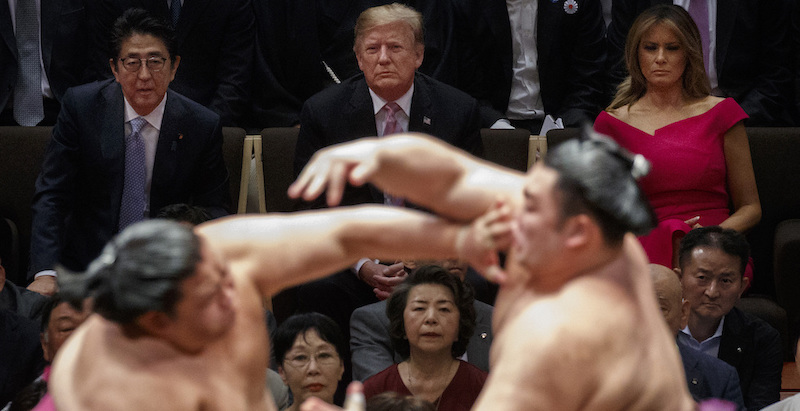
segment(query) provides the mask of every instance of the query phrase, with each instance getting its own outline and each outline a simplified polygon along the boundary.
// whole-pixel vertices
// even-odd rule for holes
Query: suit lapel
[[[373,104],[369,89],[362,76],[352,82],[353,91],[345,114],[350,120],[349,122],[353,127],[350,134],[343,136],[345,141],[364,136],[378,136],[375,118],[373,111]],[[371,184],[367,184],[374,203],[383,203],[384,199],[383,193]]]
[[[44,67],[46,74],[50,72],[53,42],[54,38],[58,35],[58,18],[61,13],[61,8],[64,2],[63,0],[52,1],[42,0],[41,5],[41,50]]]
[[[171,183],[175,174],[177,165],[177,158],[184,140],[181,117],[186,113],[181,103],[175,96],[174,92],[168,90],[164,114],[159,135],[154,164],[151,187],[150,191],[151,215],[153,215],[159,210],[155,210],[152,204],[160,204],[159,193],[162,192],[159,187],[168,187]]]
[[[415,74],[414,91],[412,96],[411,111],[409,118],[409,131],[426,133],[431,134],[431,129],[434,125],[435,119],[432,114],[432,104],[430,98],[430,91],[427,87],[426,82],[421,80],[421,74]]]
[[[100,143],[102,156],[106,159],[110,169],[108,174],[115,177],[115,182],[109,187],[112,210],[116,210],[114,217],[114,227],[117,226],[118,211],[121,203],[122,187],[124,180],[124,141],[125,137],[124,120],[124,99],[120,85],[113,80],[108,80],[108,84],[102,89],[104,104],[99,110],[104,114],[101,123],[101,130],[97,134],[101,139]]]
[[[735,308],[725,316],[725,322],[723,325],[722,338],[721,336],[718,358],[738,369],[741,362],[745,347],[743,347],[741,335],[743,331],[742,321]]]
[[[540,67],[547,62],[551,61],[549,57],[554,44],[558,42],[557,36],[560,36],[561,21],[565,12],[563,8],[563,0],[554,2],[547,0],[539,0],[538,3],[536,20],[537,20],[536,28],[538,41],[536,46],[537,52],[537,61]],[[541,67],[539,71],[541,74]]]
[[[726,56],[730,40],[733,34],[738,2],[731,0],[718,0],[717,5],[716,40],[716,44],[715,57],[716,57],[715,66],[718,77],[720,72],[720,68],[724,67]],[[775,12],[781,12],[776,10]]]
[[[18,54],[9,7],[7,1],[2,1],[0,4],[0,35],[13,55],[16,61],[18,59]]]

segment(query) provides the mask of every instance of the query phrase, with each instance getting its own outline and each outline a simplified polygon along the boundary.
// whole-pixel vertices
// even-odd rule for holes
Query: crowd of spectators
[[[717,6],[717,0],[614,0],[608,27],[599,0],[526,1],[522,0],[409,0],[397,5],[385,0],[311,1],[301,0],[9,0],[0,6],[0,125],[56,126],[35,192],[29,291],[1,278],[0,341],[26,352],[13,355],[20,370],[4,388],[1,407],[38,375],[54,355],[45,344],[49,317],[45,311],[41,348],[36,345],[36,327],[47,298],[55,289],[55,263],[82,272],[114,234],[172,204],[187,202],[164,212],[188,213],[191,224],[228,214],[228,178],[221,156],[221,126],[239,126],[255,132],[267,127],[300,127],[294,167],[298,173],[319,149],[363,137],[418,131],[480,156],[480,128],[523,128],[536,135],[549,123],[571,127],[595,121],[595,129],[613,136],[619,144],[650,159],[656,170],[641,184],[660,221],[653,235],[641,239],[651,261],[681,273],[683,305],[676,296],[675,278],[654,275],[660,301],[669,299],[667,321],[677,338],[688,379],[692,378],[688,364],[709,363],[723,371],[701,377],[712,380],[722,374],[739,391],[726,398],[751,410],[778,401],[780,350],[775,329],[733,307],[751,280],[747,246],[740,234],[758,223],[760,213],[744,126],[800,126],[800,58],[790,57],[800,54],[800,6],[789,0],[735,0],[735,7]],[[338,403],[345,384],[353,379],[366,382],[368,397],[391,389],[454,409],[468,409],[487,377],[492,306],[473,300],[464,267],[450,279],[446,260],[427,267],[441,276],[406,285],[415,262],[381,262],[366,254],[354,267],[298,288],[298,309],[316,314],[287,319],[275,335],[276,369],[295,401],[284,404],[294,410],[309,395]],[[709,136],[716,164],[685,168],[686,178],[665,178],[676,170],[674,153]],[[343,204],[381,203],[396,206],[417,206],[367,184],[345,190]],[[679,134],[692,140],[667,139],[676,146],[642,144],[638,131],[649,135],[688,119],[720,128],[684,123]],[[659,197],[659,191],[698,193],[688,182],[716,192],[714,211],[693,209],[696,198]],[[642,66],[682,52],[678,77]],[[674,118],[657,108],[667,95],[687,99]],[[138,150],[111,137],[123,133],[145,141]],[[718,282],[701,263],[717,268],[731,289],[719,291]],[[442,336],[427,323],[445,327],[446,342],[432,347],[427,339]],[[713,181],[690,178],[710,168],[717,171]],[[135,155],[145,159],[146,168],[134,168],[126,162]],[[708,299],[722,299],[718,312],[706,313]],[[730,394],[692,391],[696,400]],[[697,349],[721,360],[696,359]],[[128,181],[136,169],[143,179],[135,184]],[[675,199],[690,207],[675,213]],[[668,315],[685,309],[685,321]],[[706,260],[695,256],[696,249],[707,249]],[[132,203],[135,219],[125,220]],[[415,320],[408,307],[420,306]],[[661,213],[662,204],[676,215]]]

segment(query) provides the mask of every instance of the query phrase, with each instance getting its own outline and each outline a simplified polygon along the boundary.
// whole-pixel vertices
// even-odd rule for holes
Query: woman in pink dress
[[[718,225],[744,232],[756,225],[762,217],[746,132],[742,121],[748,117],[734,100],[711,96],[709,81],[706,75],[699,32],[690,15],[679,6],[659,5],[645,11],[636,19],[628,35],[625,53],[629,76],[619,87],[614,100],[608,108],[598,116],[594,126],[595,130],[608,135],[632,152],[643,154],[652,163],[652,170],[640,183],[658,217],[659,224],[651,233],[640,238],[651,262],[677,268],[677,245],[686,232],[699,226]],[[748,266],[748,282],[752,277],[752,270]]]

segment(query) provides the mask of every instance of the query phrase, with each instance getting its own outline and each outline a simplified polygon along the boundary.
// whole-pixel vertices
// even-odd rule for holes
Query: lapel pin
[[[182,140],[184,136],[183,135],[182,133],[179,133],[178,138],[178,140]]]
[[[487,338],[487,334],[488,333],[484,332],[482,333],[481,333],[480,337],[482,338],[480,339],[485,339]]]
[[[698,382],[696,378],[693,378],[692,380],[692,384],[695,385],[699,384],[698,383]]]
[[[576,13],[578,9],[578,5],[576,1],[577,0],[566,0],[564,3],[564,11],[568,14],[574,14]]]
[[[742,352],[742,348],[741,347],[737,347],[737,352],[740,353]]]
[[[431,124],[431,119],[429,117],[425,116],[423,116],[423,124],[430,126]]]

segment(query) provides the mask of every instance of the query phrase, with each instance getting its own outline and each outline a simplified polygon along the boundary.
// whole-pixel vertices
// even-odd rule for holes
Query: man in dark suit
[[[507,47],[504,42],[509,41],[513,51],[509,58],[507,73],[511,86],[503,113],[515,127],[529,129],[532,133],[539,134],[545,115],[563,119],[564,126],[578,126],[587,121],[593,121],[605,104],[604,90],[605,84],[603,66],[606,56],[605,25],[603,21],[600,0],[516,0],[506,2],[507,12],[506,18],[510,19],[511,37],[507,40],[497,35],[484,37],[483,41],[492,42],[500,49]],[[495,11],[492,25],[498,28],[495,32],[503,33],[503,16]]]
[[[249,103],[249,93],[255,40],[254,27],[255,22],[251,0],[174,0],[169,2],[165,0],[100,0],[97,5],[98,9],[93,36],[94,53],[92,57],[95,79],[102,79],[111,77],[106,64],[108,53],[108,32],[116,18],[129,8],[141,8],[171,23],[175,30],[176,49],[181,57],[181,72],[170,85],[171,89],[209,108],[220,116],[223,126],[238,125]]]
[[[679,262],[684,297],[690,304],[691,309],[688,324],[678,335],[678,343],[720,359],[736,368],[739,378],[745,406],[749,410],[758,410],[779,400],[783,362],[781,342],[779,332],[762,320],[733,306],[746,288],[749,280],[743,275],[749,256],[749,247],[743,235],[731,229],[724,229],[718,226],[709,226],[692,230],[680,241]]]
[[[254,79],[253,124],[259,126],[293,126],[299,124],[302,106],[311,96],[332,85],[358,74],[359,69],[353,47],[353,27],[359,14],[368,8],[392,3],[392,0],[342,0],[334,2],[322,2],[310,0],[274,0],[254,2],[258,32]],[[506,88],[502,83],[506,80],[501,68],[496,59],[497,44],[482,49],[474,39],[487,34],[482,15],[490,8],[475,0],[402,0],[401,3],[418,10],[422,14],[425,34],[425,58],[418,71],[461,90],[480,100],[484,127],[491,125],[494,97]],[[501,13],[506,14],[503,0],[492,0],[493,5],[500,5]],[[510,57],[510,40],[505,43]],[[508,19],[506,15],[505,24],[508,33]]]
[[[404,5],[394,4],[370,8],[361,13],[356,23],[354,49],[359,67],[362,73],[312,96],[303,106],[300,131],[295,154],[295,170],[299,173],[315,152],[327,146],[369,136],[381,136],[408,131],[427,133],[463,150],[477,154],[481,152],[480,117],[477,101],[465,93],[418,72],[418,68],[423,64],[424,46],[422,17],[420,13]],[[301,286],[298,290],[298,305],[301,310],[322,312],[338,323],[348,337],[350,315],[356,308],[379,301],[377,295],[386,298],[394,286],[406,279],[402,264],[385,265],[365,257],[353,269],[337,273],[331,277]],[[379,203],[396,204],[404,202],[369,186],[349,186],[343,204]],[[349,358],[345,358],[346,376],[350,375]]]
[[[91,2],[84,0],[41,0],[38,16],[24,14],[20,1],[15,9],[11,10],[7,1],[0,2],[0,125],[55,125],[62,98],[69,87],[82,84],[88,79],[87,48],[90,7]],[[39,68],[38,72],[39,78],[38,84],[34,79],[32,99],[36,99],[42,111],[28,120],[35,123],[22,124],[15,116],[12,108],[15,88],[21,87],[20,55],[16,34],[21,31],[22,19],[34,24],[38,39],[33,39],[32,55]],[[37,2],[30,0],[23,0],[35,6]],[[25,104],[17,100],[17,104],[21,107]]]
[[[704,0],[709,15],[716,16],[715,24],[706,24],[709,29],[709,45],[714,44],[715,51],[709,55],[706,68],[712,84],[712,95],[734,98],[750,117],[747,121],[748,126],[792,126],[792,94],[793,78],[791,68],[792,47],[789,36],[790,28],[789,19],[792,2],[785,0]],[[644,10],[656,4],[678,4],[691,12],[691,2],[701,0],[613,0],[612,21],[608,29],[609,57],[608,65],[612,76],[612,87],[616,87],[627,74],[623,55],[627,34],[636,17]]]
[[[406,131],[414,131],[430,134],[466,151],[477,154],[481,151],[479,115],[477,101],[464,93],[415,71],[423,64],[424,48],[421,14],[404,5],[388,5],[371,8],[362,13],[356,24],[356,39],[354,49],[362,73],[315,95],[304,104],[295,158],[295,170],[299,173],[315,152],[325,147],[367,136],[377,136]],[[381,203],[393,201],[371,186],[354,187],[350,186],[344,198],[342,204]],[[391,286],[384,287],[372,280],[373,274],[362,276],[370,286],[364,290],[368,298],[374,286],[390,292]],[[375,268],[376,264],[369,261],[357,268]],[[402,274],[402,266],[392,266],[397,274]],[[395,112],[390,115],[388,110],[390,105],[395,105]],[[371,297],[359,305],[376,301]],[[349,312],[343,320],[345,325],[349,318]]]
[[[164,206],[176,203],[187,203],[204,207],[215,217],[226,214],[229,205],[228,178],[221,151],[222,139],[219,115],[166,88],[174,77],[180,62],[170,39],[172,30],[142,10],[128,10],[115,24],[113,37],[114,51],[109,62],[116,79],[93,83],[71,89],[67,95],[38,179],[34,196],[31,250],[31,274],[52,269],[57,262],[72,270],[84,270],[89,262],[98,255],[107,241],[127,224],[153,216]],[[52,291],[53,276],[39,276],[31,287],[45,286],[44,292]]]
[[[393,349],[389,333],[390,322],[386,312],[386,300],[358,308],[353,313],[350,320],[350,346],[351,350],[354,380],[363,381],[392,365],[403,360]],[[492,341],[492,329],[491,322],[493,307],[475,299],[474,303],[475,313],[475,330],[467,346],[466,361],[487,372],[489,371],[489,351]],[[464,281],[468,266],[466,262],[455,260],[432,261],[430,264],[440,265],[454,275]]]
[[[698,402],[704,400],[714,398],[727,400],[737,405],[737,409],[743,409],[744,405],[739,380],[736,369],[723,361],[683,345],[678,345],[689,390],[694,400]],[[687,325],[690,310],[689,302],[682,298],[681,283],[677,274],[667,267],[655,264],[650,264],[650,272],[653,279],[657,299],[672,336],[676,338],[681,329]]]

